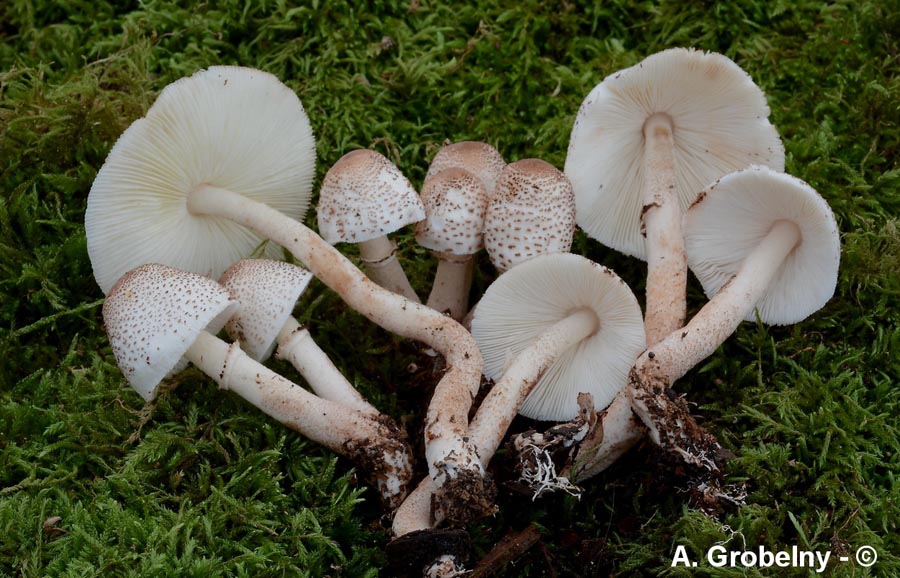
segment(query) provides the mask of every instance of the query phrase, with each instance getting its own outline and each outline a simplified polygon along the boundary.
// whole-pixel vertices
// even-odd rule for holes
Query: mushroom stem
[[[657,392],[663,391],[718,348],[734,332],[741,322],[755,307],[785,260],[801,239],[799,227],[791,221],[781,220],[776,222],[757,247],[745,259],[740,269],[710,301],[698,312],[684,328],[675,331],[640,356],[632,369],[629,379],[629,394],[632,398],[633,409],[649,429],[651,440],[665,448],[696,455],[685,443],[690,443],[691,430],[685,425],[694,423],[685,408]]]
[[[276,338],[278,345],[276,358],[290,362],[306,380],[317,396],[343,405],[376,419],[381,415],[379,411],[366,401],[363,397],[334,365],[329,358],[314,341],[308,330],[297,322],[295,318],[289,317]]]
[[[377,284],[412,301],[419,303],[420,299],[412,287],[397,257],[397,243],[384,236],[359,242],[360,257],[365,266],[368,276]]]
[[[474,260],[474,255],[455,255],[440,251],[437,255],[439,260],[435,275],[432,289],[427,302],[427,306],[440,312],[448,314],[454,319],[460,320],[465,316],[468,306],[468,298],[472,280]]]
[[[337,250],[308,228],[271,207],[227,190],[205,185],[197,188],[188,196],[187,208],[193,214],[224,217],[249,228],[286,248],[326,285],[338,293],[348,305],[388,331],[426,343],[445,357],[447,370],[435,389],[426,417],[425,442],[430,475],[441,485],[467,472],[470,486],[483,482],[484,473],[471,443],[467,441],[468,411],[480,386],[482,358],[474,338],[455,321],[433,310],[380,287],[368,278]]]
[[[474,444],[482,465],[486,467],[503,438],[509,426],[525,399],[550,365],[564,352],[598,330],[599,322],[594,311],[587,309],[578,309],[542,332],[540,337],[515,357],[503,376],[488,393],[470,424],[469,431],[470,441]],[[394,519],[393,532],[398,537],[413,531],[427,529],[447,518],[457,522],[465,522],[471,520],[459,520],[455,511],[442,511],[437,507],[432,518],[431,495],[435,489],[433,482],[426,477],[397,511]]]
[[[577,455],[569,471],[563,471],[562,475],[577,483],[593,476],[606,469],[632,448],[646,433],[646,429],[633,412],[629,396],[622,390],[598,419],[597,423],[586,439],[580,444]]]
[[[436,488],[434,480],[426,476],[406,498],[397,510],[392,525],[392,533],[396,539],[412,532],[430,529],[438,525],[433,514],[432,501]]]
[[[671,118],[665,114],[657,113],[648,118],[643,127],[645,142],[644,160],[646,179],[644,183],[642,221],[644,227],[648,269],[646,288],[645,329],[648,347],[653,345],[670,333],[683,326],[686,313],[686,296],[687,262],[681,225],[682,213],[677,193],[674,160],[673,124]]]
[[[508,428],[525,399],[546,370],[564,352],[599,330],[599,321],[595,312],[586,308],[576,310],[541,333],[539,338],[517,355],[505,371],[501,380],[497,382],[485,398],[469,426],[469,435],[484,465],[488,463],[502,440]]]
[[[476,310],[479,302],[475,303],[463,317],[460,322],[466,330],[471,330],[472,324]]]
[[[250,358],[237,344],[227,344],[204,330],[186,353],[186,357],[203,372],[213,378],[222,389],[233,391],[268,415],[305,436],[339,454],[348,457],[366,471],[372,472],[384,502],[392,508],[397,506],[406,495],[412,474],[409,449],[401,440],[400,432],[393,431],[384,424],[342,405],[317,397]]]

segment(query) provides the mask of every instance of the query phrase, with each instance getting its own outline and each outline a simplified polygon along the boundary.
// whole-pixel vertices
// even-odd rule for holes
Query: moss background
[[[772,576],[773,570],[669,567],[677,544],[698,560],[717,541],[739,549],[799,547],[845,554],[866,543],[878,549],[879,561],[871,568],[832,562],[831,576],[900,576],[900,322],[900,61],[900,4],[896,0],[680,2],[434,2],[427,0],[289,3],[283,0],[205,1],[6,0],[0,4],[0,576],[383,576],[385,528],[374,493],[358,483],[349,465],[275,424],[191,370],[176,379],[157,401],[147,406],[128,388],[115,365],[100,322],[102,296],[92,277],[83,230],[84,204],[93,178],[119,133],[145,112],[164,85],[207,65],[238,64],[269,70],[297,91],[309,114],[318,142],[318,177],[346,151],[366,146],[386,154],[419,186],[431,157],[445,140],[486,140],[511,160],[538,156],[562,168],[572,121],[582,99],[604,76],[670,46],[690,46],[724,53],[740,64],[765,91],[787,151],[787,170],[813,185],[834,208],[842,234],[843,255],[837,293],[827,307],[805,322],[782,329],[745,324],[720,350],[681,382],[701,418],[736,454],[729,476],[750,486],[747,504],[714,519],[693,511],[645,446],[590,482],[582,499],[554,495],[534,502],[504,489],[500,515],[472,529],[480,555],[506,533],[537,523],[542,540],[502,572],[509,576]],[[408,364],[421,360],[416,348],[373,327],[317,284],[297,312],[338,365],[377,405],[416,431],[429,390]],[[641,294],[645,267],[579,235],[573,249],[613,268]],[[400,243],[414,286],[426,292],[435,262],[406,236]],[[485,258],[476,281],[476,293],[493,279]],[[695,311],[705,300],[692,279],[688,307]],[[785,569],[778,576],[808,576],[809,570]]]

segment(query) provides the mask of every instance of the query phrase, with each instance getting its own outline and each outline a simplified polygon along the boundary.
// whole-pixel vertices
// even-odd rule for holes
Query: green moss
[[[535,502],[504,491],[500,516],[479,525],[475,542],[482,553],[509,530],[537,522],[545,533],[541,543],[505,570],[507,575],[759,576],[765,571],[670,568],[675,546],[684,545],[696,560],[715,542],[851,552],[864,543],[877,547],[880,561],[871,569],[833,563],[832,576],[890,576],[900,574],[898,430],[900,367],[900,233],[900,78],[898,74],[900,7],[893,1],[606,2],[602,3],[378,1],[363,9],[358,3],[313,1],[299,6],[277,0],[170,1],[9,0],[0,6],[0,575],[23,576],[375,576],[383,566],[384,533],[374,493],[360,485],[348,464],[286,431],[189,370],[149,407],[128,389],[111,356],[98,313],[102,297],[93,280],[83,230],[85,202],[92,180],[117,136],[149,107],[165,84],[210,64],[240,64],[269,70],[298,92],[318,136],[319,178],[343,153],[361,146],[385,152],[418,185],[432,155],[445,140],[485,139],[511,160],[537,156],[562,167],[571,125],[582,99],[603,77],[666,47],[687,45],[721,52],[736,60],[767,93],[773,120],[785,140],[788,170],[816,187],[834,208],[844,239],[837,295],[821,312],[790,328],[748,325],[681,383],[707,425],[738,455],[730,467],[732,482],[747,482],[748,502],[713,520],[690,510],[646,447],[590,482],[581,501],[558,495]],[[335,296],[316,283],[297,312],[332,358],[375,403],[416,431],[428,393],[409,364],[422,361],[414,345],[390,336],[342,306]],[[643,289],[643,266],[578,234],[574,250],[612,267],[638,291]],[[400,248],[413,283],[423,294],[429,286],[435,261],[406,234]],[[481,292],[495,275],[483,261],[474,286]],[[691,284],[689,307],[695,312],[704,301],[698,286]],[[498,457],[498,475],[511,464]]]

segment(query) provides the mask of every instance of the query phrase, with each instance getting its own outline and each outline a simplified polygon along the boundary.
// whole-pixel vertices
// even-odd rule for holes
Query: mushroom
[[[214,336],[238,305],[223,287],[206,277],[158,264],[144,264],[125,274],[111,289],[103,305],[103,319],[114,355],[129,384],[146,400],[152,399],[160,382],[172,371],[180,371],[189,361],[215,380],[220,388],[233,391],[273,418],[337,453],[346,456],[372,475],[386,506],[396,507],[405,497],[412,474],[409,449],[395,429],[347,407],[315,396],[253,360],[236,344],[225,343]]]
[[[266,235],[248,229],[228,219],[200,217],[186,203],[192,192],[216,198],[216,191],[226,191],[265,205],[293,219],[301,220],[309,205],[315,168],[315,142],[307,116],[296,94],[270,74],[249,68],[217,66],[167,85],[144,118],[136,120],[115,143],[90,190],[85,218],[88,251],[96,280],[105,295],[125,272],[143,263],[156,262],[218,278],[228,266],[252,253],[265,242]],[[270,258],[281,258],[281,248],[269,242],[263,253]]]
[[[691,266],[711,299],[684,328],[674,332],[642,354],[631,371],[629,381],[634,410],[650,430],[651,439],[658,445],[682,455],[689,461],[711,470],[715,465],[712,453],[718,448],[692,439],[690,428],[683,430],[689,417],[683,407],[653,392],[665,389],[717,349],[736,329],[742,320],[753,320],[757,314],[762,322],[772,324],[796,323],[823,307],[831,297],[836,286],[840,252],[839,234],[835,219],[828,205],[816,191],[799,179],[763,166],[754,166],[725,176],[702,192],[685,216],[685,238]]]
[[[501,273],[520,263],[537,255],[569,251],[573,240],[575,225],[575,201],[572,185],[563,173],[545,161],[538,159],[525,159],[506,165],[501,174],[485,215],[484,244],[492,262]]]
[[[568,253],[536,257],[517,266],[503,274],[488,288],[473,319],[472,332],[483,354],[485,376],[501,383],[517,384],[518,380],[509,378],[510,370],[526,360],[533,364],[544,365],[544,355],[551,360],[529,394],[515,407],[518,413],[528,418],[547,421],[565,421],[578,415],[577,393],[591,393],[597,408],[605,408],[624,385],[631,365],[644,348],[643,321],[637,301],[629,288],[614,272],[583,257]],[[559,349],[544,347],[541,354],[526,351],[548,335],[554,335]],[[474,422],[470,426],[470,436],[479,439]],[[479,423],[492,424],[497,420],[489,419]]]
[[[674,48],[653,55],[634,66],[607,76],[585,99],[577,115],[570,138],[565,171],[575,189],[578,225],[590,236],[608,246],[648,262],[646,322],[648,345],[654,344],[684,324],[687,269],[681,226],[682,213],[694,200],[701,189],[718,177],[753,164],[763,164],[780,171],[784,168],[784,150],[777,132],[768,120],[769,110],[764,94],[738,65],[721,54]]]
[[[328,171],[322,182],[317,210],[318,227],[323,238],[333,245],[341,242],[358,243],[361,259],[370,277],[378,284],[413,301],[420,301],[396,257],[397,245],[386,235],[425,218],[424,208],[414,188],[398,168],[381,154],[371,150],[355,150],[343,156]]]
[[[483,246],[483,234],[484,218],[488,203],[488,197],[481,181],[464,169],[451,167],[436,173],[426,179],[421,192],[426,218],[416,224],[416,239],[419,244],[435,252],[439,259],[432,290],[426,303],[429,307],[448,314],[455,319],[461,319],[468,310],[468,296],[472,279],[474,256]]]
[[[454,479],[455,490],[479,492],[484,473],[471,446],[466,440],[469,408],[480,386],[482,359],[472,336],[456,321],[376,285],[337,250],[298,221],[311,177],[281,178],[305,173],[299,169],[314,165],[314,149],[306,115],[296,95],[269,73],[238,67],[212,67],[167,86],[145,117],[132,124],[117,141],[89,191],[85,223],[89,254],[99,286],[107,293],[116,278],[142,263],[156,262],[216,277],[238,259],[249,256],[264,237],[287,249],[327,286],[337,292],[348,305],[388,331],[423,342],[445,356],[447,369],[434,391],[425,426],[426,448],[430,472],[440,485]],[[291,203],[293,218],[281,211],[286,205],[263,195],[267,190],[284,190]]]
[[[497,182],[502,171],[506,164],[501,154],[492,146],[482,142],[474,141],[463,141],[445,145],[438,152],[432,160],[426,175],[426,181],[438,173],[448,168],[461,168],[466,170],[481,181],[488,197],[493,197]]]
[[[589,390],[600,407],[625,386],[628,370],[644,346],[644,328],[639,305],[627,285],[610,270],[580,256],[571,254],[554,254],[536,257],[505,272],[490,286],[479,304],[472,330],[484,352],[486,376],[499,379],[484,399],[470,425],[469,434],[483,465],[487,465],[517,412],[537,419],[568,419],[578,412],[577,393]],[[429,496],[433,486],[431,480],[424,480],[397,511],[393,527],[394,534],[399,537],[430,528],[442,520],[439,510],[431,517]],[[453,520],[452,512],[442,513]]]
[[[270,357],[277,343],[277,358],[289,361],[300,373],[318,396],[344,405],[375,418],[386,419],[379,411],[366,401],[358,391],[352,386],[315,342],[307,329],[299,324],[292,314],[295,304],[308,285],[312,277],[311,273],[297,266],[285,262],[262,259],[242,259],[225,271],[218,282],[241,304],[225,326],[227,333],[255,360],[261,362]]]

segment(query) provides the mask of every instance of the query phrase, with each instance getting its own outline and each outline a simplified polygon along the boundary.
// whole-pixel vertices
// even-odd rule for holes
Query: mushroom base
[[[511,444],[518,455],[517,469],[520,476],[520,482],[524,483],[532,490],[534,499],[545,493],[559,490],[578,496],[582,490],[570,482],[567,472],[571,469],[575,451],[594,429],[598,415],[593,407],[593,395],[582,393],[578,395],[579,414],[574,420],[554,426],[542,433],[531,430],[513,436]],[[557,474],[558,463],[564,464]]]
[[[613,401],[598,417],[596,422],[583,442],[579,446],[574,462],[568,473],[570,478],[577,483],[596,475],[610,466],[646,436],[646,428],[633,412],[627,391],[622,389]]]
[[[471,544],[468,533],[460,529],[426,529],[409,533],[394,539],[386,546],[386,553],[391,576],[419,578],[437,562],[443,558],[450,557],[456,560],[458,567],[462,567],[470,558]]]
[[[671,389],[665,379],[658,376],[652,371],[653,366],[639,366],[630,371],[628,381],[628,393],[631,398],[633,410],[648,428],[650,439],[665,452],[677,457],[682,463],[696,469],[701,475],[721,477],[725,463],[733,454],[721,446],[716,438],[697,423],[690,413],[686,402]]]
[[[492,515],[496,512],[497,508],[494,504],[497,492],[496,487],[490,475],[486,473],[482,475],[473,471],[460,469],[455,477],[449,478],[435,493],[432,499],[432,503],[434,519],[438,523],[445,521],[453,525],[466,525],[473,521]]]
[[[387,431],[379,443],[369,439],[352,439],[343,444],[348,457],[361,471],[370,472],[369,479],[378,488],[384,506],[392,511],[399,507],[409,493],[413,472],[412,463],[408,460],[409,448],[406,432],[400,429],[389,417],[381,415],[376,419],[381,429]]]

